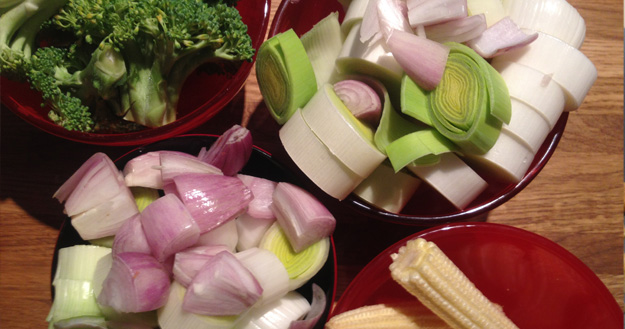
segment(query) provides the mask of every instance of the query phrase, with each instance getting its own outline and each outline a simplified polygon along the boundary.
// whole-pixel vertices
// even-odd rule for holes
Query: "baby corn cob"
[[[449,329],[450,327],[442,320],[419,302],[415,300],[415,302],[396,304],[380,304],[363,306],[334,316],[326,323],[325,329]]]
[[[392,255],[393,262],[390,266],[391,277],[426,306],[439,316],[453,328],[460,329],[473,328],[478,329],[497,329],[518,328],[506,316],[500,306],[489,301],[460,270],[434,243],[419,238],[410,241],[396,253]]]

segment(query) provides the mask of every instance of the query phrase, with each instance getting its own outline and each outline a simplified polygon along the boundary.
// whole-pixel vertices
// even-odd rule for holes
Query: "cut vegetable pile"
[[[458,209],[465,209],[485,190],[492,179],[507,183],[517,183],[523,179],[537,153],[563,112],[578,109],[597,77],[596,66],[579,50],[586,34],[585,22],[577,10],[564,0],[448,0],[444,1],[402,0],[351,0],[346,6],[342,22],[338,12],[332,12],[299,37],[291,28],[272,37],[259,48],[256,68],[260,89],[270,113],[282,127],[279,134],[283,146],[293,161],[315,184],[332,197],[341,200],[354,193],[379,208],[395,213],[401,211],[422,181],[428,184]],[[389,182],[398,182],[393,191],[389,193]]]
[[[72,225],[83,239],[92,244],[59,248],[54,281],[54,300],[48,318],[49,328],[290,328],[312,328],[320,318],[326,306],[326,295],[320,287],[312,283],[312,301],[297,291],[323,268],[330,253],[331,239],[336,223],[335,218],[314,196],[296,185],[239,173],[250,157],[253,148],[250,131],[236,124],[218,138],[208,149],[204,148],[196,155],[166,150],[143,153],[127,162],[122,171],[103,153],[94,154],[60,187],[54,197],[63,203]]]

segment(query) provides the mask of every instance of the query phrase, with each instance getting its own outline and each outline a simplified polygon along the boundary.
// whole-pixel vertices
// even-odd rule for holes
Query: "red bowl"
[[[491,301],[502,306],[505,313],[519,328],[546,329],[584,329],[593,328],[618,329],[623,328],[623,314],[614,297],[596,275],[583,263],[569,252],[554,242],[533,233],[506,225],[487,223],[455,223],[429,229],[410,236],[394,244],[374,258],[354,279],[340,297],[330,316],[363,306],[384,302],[416,300],[390,277],[391,254],[395,252],[409,240],[421,237],[437,244],[441,249]]]
[[[112,146],[142,145],[184,133],[199,126],[214,116],[228,104],[240,91],[249,75],[253,66],[253,62],[244,62],[233,75],[213,75],[198,73],[191,75],[184,84],[180,97],[177,113],[177,120],[164,126],[156,128],[147,128],[141,131],[117,134],[87,133],[67,130],[53,123],[47,116],[49,109],[41,106],[42,101],[39,93],[33,91],[27,83],[18,83],[2,77],[0,81],[1,91],[1,102],[18,116],[38,128],[56,136],[83,143]],[[240,0],[237,5],[243,21],[248,27],[248,32],[252,40],[253,48],[258,49],[264,40],[269,22],[271,0]]]
[[[476,170],[489,184],[488,188],[463,210],[458,209],[446,199],[431,187],[426,184],[421,184],[415,194],[400,213],[394,213],[378,208],[352,193],[342,202],[348,205],[361,214],[376,219],[401,224],[428,227],[447,223],[472,220],[497,207],[509,200],[526,187],[538,174],[546,164],[556,148],[564,131],[568,117],[568,112],[564,112],[538,151],[526,174],[520,182],[516,183],[501,182],[487,172]],[[312,28],[314,24],[332,12],[338,12],[341,21],[345,13],[343,7],[335,0],[303,1],[292,1],[284,0],[279,6],[269,30],[269,37],[292,28],[300,36]]]

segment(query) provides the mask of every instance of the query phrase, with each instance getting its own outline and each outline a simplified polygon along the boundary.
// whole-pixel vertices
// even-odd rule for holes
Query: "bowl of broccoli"
[[[24,120],[51,134],[79,142],[102,145],[140,145],[186,132],[207,121],[230,103],[243,86],[253,66],[256,51],[264,39],[269,20],[270,0],[111,0],[2,0],[0,4],[0,76],[2,104]]]

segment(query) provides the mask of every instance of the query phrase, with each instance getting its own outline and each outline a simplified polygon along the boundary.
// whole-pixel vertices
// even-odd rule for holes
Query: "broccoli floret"
[[[116,111],[126,119],[150,127],[157,127],[172,122],[176,116],[176,108],[181,87],[189,74],[205,63],[220,60],[235,62],[250,60],[254,54],[249,35],[238,11],[230,5],[236,1],[212,1],[208,3],[197,0],[112,0],[108,1],[88,0],[69,0],[68,4],[54,18],[52,24],[65,31],[70,31],[81,38],[82,42],[100,45],[110,45],[119,51],[125,60],[127,71],[126,87],[119,89],[119,104]]]
[[[39,48],[31,58],[29,70],[25,73],[32,88],[40,91],[44,100],[52,108],[48,115],[55,123],[67,129],[88,132],[94,128],[93,113],[90,109],[100,106],[101,102],[116,97],[118,86],[125,83],[126,69],[123,57],[111,46],[98,47],[91,52],[91,57],[87,60],[82,56],[86,53],[75,45],[69,48],[45,47]]]
[[[0,74],[8,78],[18,81],[23,81],[25,78],[25,73],[28,68],[30,57],[37,48],[36,41],[36,37],[40,30],[41,25],[58,11],[62,6],[66,4],[67,0],[0,0],[0,49]]]

